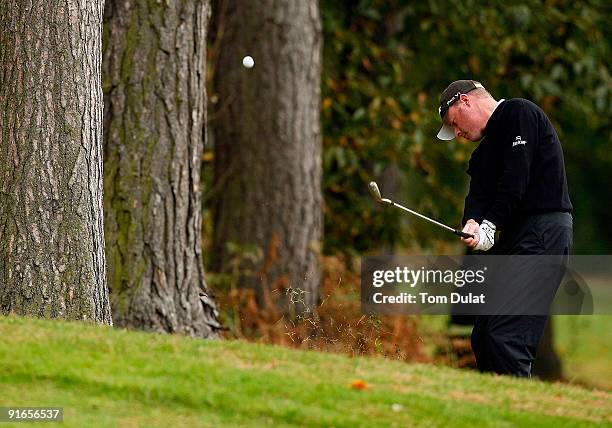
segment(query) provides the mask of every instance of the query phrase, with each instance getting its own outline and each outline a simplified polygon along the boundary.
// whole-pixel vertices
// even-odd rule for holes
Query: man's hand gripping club
[[[473,234],[475,238],[468,238],[466,239],[462,238],[462,241],[469,247],[479,251],[488,251],[493,247],[494,243],[496,227],[494,224],[487,220],[483,220],[482,224],[479,225],[474,219],[469,219],[466,223],[462,231],[468,233]]]

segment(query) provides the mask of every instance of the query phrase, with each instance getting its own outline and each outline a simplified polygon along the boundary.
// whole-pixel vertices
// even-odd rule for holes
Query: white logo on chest
[[[526,141],[527,140],[523,141],[521,136],[516,136],[515,140],[512,145],[512,147],[514,147],[518,145],[524,145],[528,142]]]

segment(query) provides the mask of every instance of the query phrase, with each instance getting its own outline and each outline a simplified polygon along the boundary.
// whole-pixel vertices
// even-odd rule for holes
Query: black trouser
[[[530,378],[532,364],[536,356],[536,351],[548,319],[547,315],[489,315],[476,317],[471,339],[472,346],[479,370]],[[570,213],[554,212],[528,216],[505,228],[495,246],[490,250],[490,254],[525,255],[569,255],[572,241],[572,218]]]

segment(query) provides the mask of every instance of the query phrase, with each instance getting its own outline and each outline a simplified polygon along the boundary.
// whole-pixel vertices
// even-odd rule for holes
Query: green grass
[[[432,427],[591,426],[612,425],[612,393],[573,386],[494,376],[425,365],[413,365],[377,358],[358,358],[233,341],[205,341],[176,336],[141,333],[83,324],[9,317],[0,319],[0,406],[64,406],[64,426],[214,426],[392,427]],[[369,385],[366,390],[350,389],[350,381],[361,378]],[[391,410],[394,403],[403,406],[399,412]]]

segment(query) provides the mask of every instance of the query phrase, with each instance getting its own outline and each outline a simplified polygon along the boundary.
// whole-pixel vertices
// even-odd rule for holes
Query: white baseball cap
[[[444,119],[450,107],[459,100],[460,96],[478,88],[484,88],[484,86],[479,82],[471,80],[457,80],[449,85],[442,93],[440,97],[439,113],[442,120],[442,124],[437,134],[437,138],[441,140],[451,140],[455,138],[454,127],[444,124]]]

